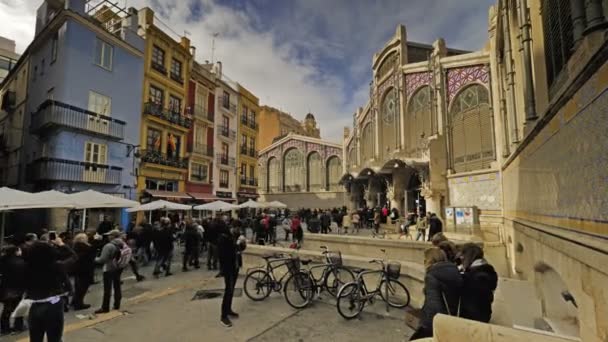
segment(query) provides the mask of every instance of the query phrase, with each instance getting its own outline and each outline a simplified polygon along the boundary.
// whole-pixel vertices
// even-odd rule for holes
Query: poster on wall
[[[475,224],[474,223],[474,221],[473,208],[467,207],[468,208],[463,208],[464,216],[464,224],[471,225]]]
[[[455,216],[456,224],[458,225],[465,224],[465,213],[463,208],[455,208]]]
[[[454,213],[453,208],[445,208],[445,216],[447,220],[453,220]]]

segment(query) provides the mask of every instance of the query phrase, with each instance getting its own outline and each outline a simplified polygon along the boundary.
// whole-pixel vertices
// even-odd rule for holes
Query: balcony
[[[211,123],[215,122],[214,121],[214,114],[213,112],[209,112],[207,109],[200,105],[194,105],[193,108],[192,113],[196,119],[205,120]]]
[[[241,124],[246,125],[248,125],[248,119],[246,115],[241,115]]]
[[[113,139],[120,140],[124,139],[124,130],[126,122],[102,115],[77,107],[60,102],[51,100],[46,100],[32,116],[30,131],[36,134],[41,134],[47,129],[60,127],[64,127],[106,137]]]
[[[161,64],[152,62],[151,64],[151,68],[162,74],[166,76],[167,74],[167,70],[165,66]]]
[[[247,155],[248,153],[248,151],[247,146],[243,145],[240,147],[240,151],[241,155]]]
[[[227,155],[220,153],[219,152],[216,156],[217,162],[222,165],[233,167],[235,167],[236,163],[236,161],[234,157],[230,157]]]
[[[248,185],[251,186],[256,186],[256,187],[258,186],[258,182],[257,178],[253,178],[252,177],[248,178]]]
[[[226,126],[222,125],[218,125],[218,132],[220,136],[231,140],[235,140],[236,138],[236,131]]]
[[[249,119],[248,122],[248,126],[253,129],[256,130],[258,130],[259,127],[257,123],[254,119]]]
[[[107,184],[112,185],[121,184],[121,179],[122,167],[117,167],[78,161],[49,158],[43,158],[35,161],[29,165],[28,174],[29,178],[33,181],[65,181],[85,183]]]
[[[141,150],[141,160],[142,162],[173,167],[177,168],[188,169],[188,161],[178,156],[168,155],[156,150]]]
[[[144,106],[144,113],[150,115],[151,115],[179,126],[189,129],[192,127],[192,118],[188,116],[182,115],[179,113],[173,112],[162,108],[162,106],[153,102],[147,102]]]
[[[253,148],[249,148],[249,151],[248,152],[249,156],[256,158],[258,157],[258,152]]]
[[[210,157],[213,157],[213,146],[204,144],[198,143],[195,142],[192,146],[192,152],[202,155]]]
[[[174,81],[182,85],[183,85],[184,81],[181,75],[171,72],[170,74],[170,78]]]
[[[234,115],[236,115],[237,111],[236,105],[230,102],[230,101],[229,97],[226,97],[222,96],[221,100],[222,104],[221,107],[225,110]]]

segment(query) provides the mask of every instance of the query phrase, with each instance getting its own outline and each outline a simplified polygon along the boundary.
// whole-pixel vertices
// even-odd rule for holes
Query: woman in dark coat
[[[473,320],[487,323],[490,321],[492,313],[492,305],[494,297],[494,292],[497,287],[498,276],[492,265],[488,264],[484,257],[482,248],[475,244],[471,243],[467,243],[462,247],[460,255],[462,260],[463,276],[464,283],[462,299],[462,317]]]
[[[72,299],[72,305],[75,310],[82,310],[90,308],[90,305],[84,303],[84,298],[90,285],[93,283],[94,275],[96,250],[88,242],[88,236],[84,233],[79,233],[74,239],[73,249],[77,257],[71,272],[74,277],[74,295]]]
[[[0,334],[4,335],[8,334],[12,331],[23,331],[23,318],[16,318],[14,324],[14,329],[10,330],[10,315],[18,305],[24,292],[25,282],[25,269],[26,265],[24,260],[21,255],[21,251],[17,246],[10,246],[4,247],[3,254],[0,258],[0,274],[2,274],[2,278],[0,282],[0,301],[3,305],[3,309],[0,318]]]
[[[438,248],[432,248],[425,251],[425,263],[426,271],[424,287],[425,300],[422,309],[422,314],[419,327],[410,338],[410,341],[433,336],[433,319],[438,313],[459,316],[461,296],[463,281],[456,265],[448,261],[444,252]]]

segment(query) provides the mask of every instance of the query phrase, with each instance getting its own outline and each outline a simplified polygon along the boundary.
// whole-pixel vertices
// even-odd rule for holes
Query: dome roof
[[[312,113],[308,113],[305,118],[307,120],[315,120],[315,118],[313,114]]]

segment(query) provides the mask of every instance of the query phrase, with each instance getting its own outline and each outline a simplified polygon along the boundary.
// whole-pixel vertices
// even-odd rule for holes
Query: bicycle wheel
[[[391,279],[381,281],[380,288],[380,293],[383,300],[387,302],[391,307],[398,308],[403,308],[409,305],[410,301],[410,296],[409,292],[405,286],[401,282]]]
[[[336,268],[330,269],[325,278],[324,282],[324,286],[331,295],[335,298],[343,285],[352,282],[354,282],[355,278],[351,270],[342,266],[337,266]]]
[[[299,272],[290,276],[285,283],[284,294],[287,303],[294,308],[299,309],[306,307],[312,300],[314,292],[314,282],[308,274],[304,272]]]
[[[272,290],[272,280],[270,276],[267,271],[261,270],[255,270],[249,273],[248,273],[244,281],[244,285],[243,285],[245,294],[252,300],[257,301],[263,300],[269,296]]]
[[[366,301],[363,297],[357,283],[352,282],[344,285],[339,291],[337,295],[337,299],[336,303],[337,309],[340,315],[344,318],[349,320],[355,318],[360,314],[364,307]]]

